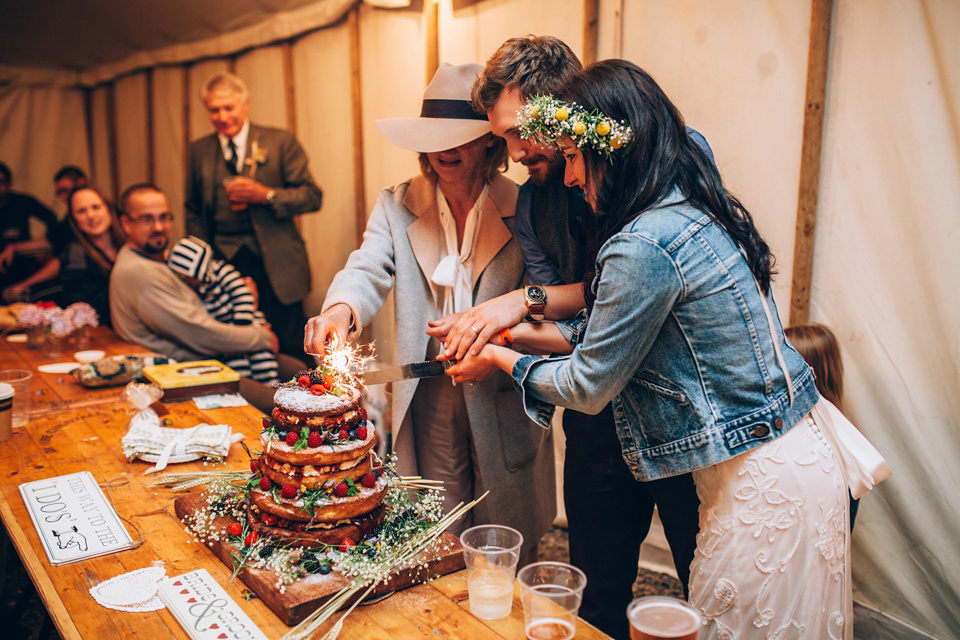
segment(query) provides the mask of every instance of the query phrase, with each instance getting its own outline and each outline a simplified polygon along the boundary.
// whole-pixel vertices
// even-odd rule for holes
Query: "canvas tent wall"
[[[180,213],[185,143],[210,131],[196,95],[200,84],[213,72],[231,68],[248,80],[254,120],[295,129],[310,156],[314,174],[326,193],[322,212],[301,219],[316,281],[307,307],[316,312],[327,284],[357,241],[357,211],[366,211],[381,189],[417,172],[415,156],[391,146],[375,131],[375,118],[416,114],[430,64],[484,61],[505,38],[528,33],[559,35],[577,51],[629,58],[649,70],[712,146],[727,185],[747,203],[780,261],[775,290],[783,320],[788,321],[801,168],[811,16],[821,1],[725,0],[708,3],[692,0],[446,0],[391,9],[346,0],[276,3],[253,21],[224,25],[222,33],[68,71],[48,66],[28,69],[4,57],[0,80],[0,157],[15,170],[15,186],[52,202],[51,173],[64,162],[81,164],[109,191],[146,178],[161,184]],[[960,434],[960,306],[955,295],[960,253],[953,246],[960,236],[960,101],[960,4],[952,0],[833,0],[831,14],[809,317],[832,327],[841,338],[847,373],[847,403],[851,417],[890,460],[895,476],[864,499],[853,543],[856,599],[938,638],[960,637],[960,550],[952,532],[958,529]],[[144,5],[138,10],[75,18],[114,24],[118,34],[136,30],[129,21],[160,20]],[[390,305],[371,329],[382,355],[391,354]],[[249,3],[224,1],[207,4],[210,24],[233,4],[246,9]],[[522,181],[523,172],[514,166],[509,175]],[[182,11],[191,3],[169,2]]]

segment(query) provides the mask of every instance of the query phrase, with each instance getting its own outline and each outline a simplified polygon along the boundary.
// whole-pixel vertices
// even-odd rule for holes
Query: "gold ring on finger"
[[[475,334],[479,334],[479,332],[474,326],[470,326],[469,329],[470,330],[474,332]]]

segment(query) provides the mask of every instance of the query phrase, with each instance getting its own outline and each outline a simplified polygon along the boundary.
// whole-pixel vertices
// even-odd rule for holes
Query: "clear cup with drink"
[[[12,398],[11,420],[13,428],[25,426],[28,422],[30,403],[30,391],[33,374],[28,370],[13,369],[0,371],[0,383],[4,383],[12,387],[14,394]]]
[[[702,625],[702,619],[699,612],[685,601],[677,598],[665,596],[646,596],[635,598],[627,608],[627,615],[630,626],[630,640],[696,640],[698,631]]]
[[[240,211],[246,209],[248,205],[246,202],[240,201],[229,200],[229,206],[232,211]],[[229,198],[231,182],[242,176],[231,176],[223,180],[223,185],[227,192]]]
[[[525,637],[529,640],[568,640],[574,638],[579,609],[587,580],[582,571],[571,565],[560,562],[538,562],[526,566],[519,571],[517,579],[521,589],[521,598],[524,610]]]
[[[515,574],[523,539],[519,532],[511,528],[498,525],[481,525],[466,530],[460,535],[467,572],[468,592],[471,613],[478,618],[490,620],[500,619],[509,615],[512,607]]]

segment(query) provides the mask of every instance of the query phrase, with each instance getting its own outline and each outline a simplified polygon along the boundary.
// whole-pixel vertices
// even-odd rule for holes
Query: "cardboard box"
[[[163,390],[164,394],[160,401],[172,401],[192,398],[198,396],[222,393],[235,393],[239,391],[239,381],[240,377],[238,373],[217,360],[205,360],[143,367],[143,373],[146,378],[155,383]]]

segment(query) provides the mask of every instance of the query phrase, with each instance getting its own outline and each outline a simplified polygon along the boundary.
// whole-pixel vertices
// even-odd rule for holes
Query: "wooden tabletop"
[[[281,637],[289,629],[260,600],[245,600],[246,588],[240,581],[230,581],[231,572],[203,545],[193,542],[173,513],[174,492],[149,485],[154,479],[142,473],[152,465],[127,462],[121,451],[121,438],[134,411],[122,398],[122,387],[86,389],[69,374],[40,373],[38,365],[71,360],[72,349],[65,349],[63,357],[52,360],[18,342],[0,344],[0,369],[27,369],[33,372],[30,422],[0,446],[0,517],[62,638],[138,637],[149,638],[189,638],[168,610],[145,613],[118,612],[98,605],[88,589],[117,575],[163,561],[168,577],[205,567],[269,638]],[[51,567],[17,488],[21,483],[87,470],[103,487],[118,514],[139,529],[126,525],[135,542],[142,536],[145,542],[135,549],[56,567]],[[377,639],[462,638],[519,639],[524,637],[522,608],[516,588],[511,616],[497,621],[480,620],[469,613],[465,572],[461,571],[400,592],[376,604],[358,607],[346,620],[340,637]],[[200,411],[192,401],[168,404],[172,426],[187,428],[202,422],[225,423],[246,435],[248,442],[258,442],[261,414],[251,406]],[[120,341],[111,331],[99,327],[93,334],[91,348],[102,349],[110,355],[147,353],[144,349]],[[176,472],[247,468],[247,458],[239,445],[235,443],[225,464],[205,467],[200,462],[175,465]],[[590,640],[608,637],[581,620],[575,637]]]

